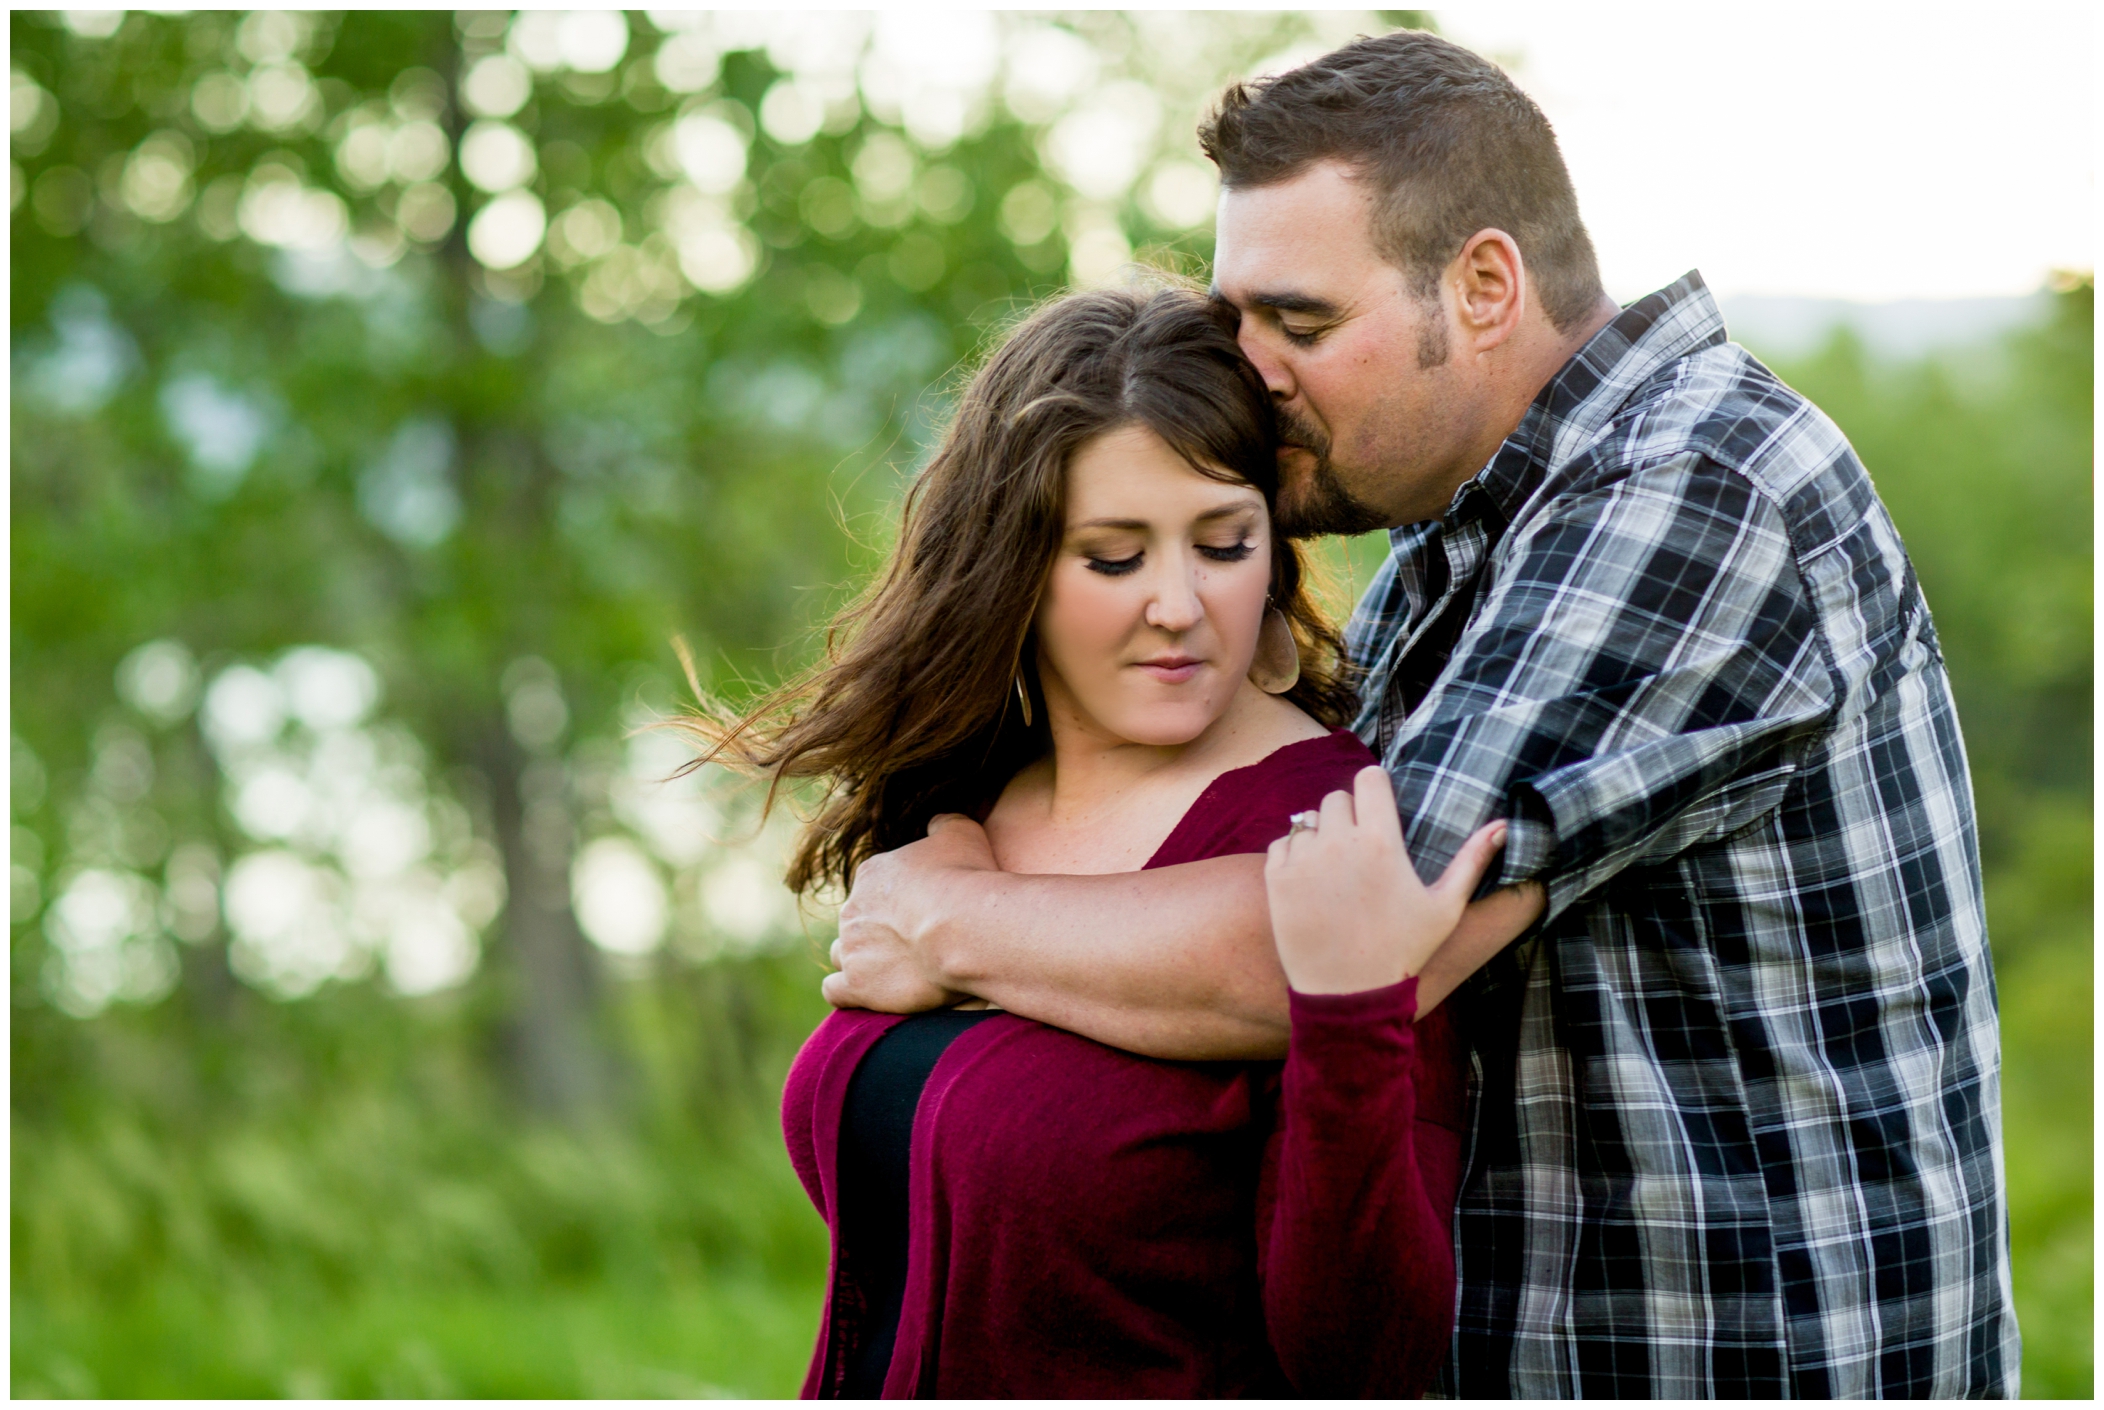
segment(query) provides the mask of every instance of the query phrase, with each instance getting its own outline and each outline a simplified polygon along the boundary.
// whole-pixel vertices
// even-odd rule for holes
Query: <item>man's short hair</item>
[[[1228,188],[1262,187],[1291,179],[1321,160],[1341,160],[1375,187],[1373,237],[1383,255],[1411,276],[1419,296],[1430,297],[1441,274],[1471,236],[1487,227],[1503,230],[1517,243],[1546,317],[1562,332],[1581,320],[1603,297],[1596,260],[1554,133],[1542,112],[1495,64],[1460,46],[1425,31],[1405,30],[1353,42],[1317,60],[1269,78],[1229,86],[1199,130],[1200,143]]]

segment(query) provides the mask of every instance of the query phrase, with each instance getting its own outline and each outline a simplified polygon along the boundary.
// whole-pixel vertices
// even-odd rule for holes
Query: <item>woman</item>
[[[1451,1220],[1463,1078],[1443,1013],[1414,1021],[1414,971],[1449,932],[1500,835],[1487,828],[1431,890],[1408,883],[1376,986],[1337,994],[1338,958],[1304,928],[1280,955],[1294,989],[1292,1053],[1284,1065],[1152,1062],[983,1005],[906,1017],[836,1011],[799,1053],[784,1095],[784,1126],[795,1167],[835,1234],[831,1290],[806,1396],[1190,1396],[1420,1393],[1445,1350],[1453,1308]],[[1265,391],[1207,301],[1186,289],[1071,295],[1023,322],[975,379],[908,505],[899,544],[878,586],[837,625],[831,659],[810,679],[741,721],[693,721],[712,748],[775,778],[817,777],[830,787],[788,873],[798,891],[847,882],[866,857],[917,838],[943,812],[980,817],[1002,867],[1017,871],[1109,873],[1265,848],[1354,783],[1368,822],[1394,810],[1383,776],[1342,724],[1353,706],[1335,638],[1306,593],[1298,551],[1270,532],[1276,463]]]

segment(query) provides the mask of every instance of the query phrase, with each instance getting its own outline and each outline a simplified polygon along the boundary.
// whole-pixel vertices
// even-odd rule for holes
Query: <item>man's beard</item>
[[[1304,477],[1289,482],[1282,466],[1275,515],[1275,528],[1283,537],[1296,538],[1333,534],[1353,536],[1388,527],[1387,518],[1355,497],[1340,481],[1330,460],[1330,438],[1281,407],[1276,413],[1282,447],[1305,450],[1314,462]]]

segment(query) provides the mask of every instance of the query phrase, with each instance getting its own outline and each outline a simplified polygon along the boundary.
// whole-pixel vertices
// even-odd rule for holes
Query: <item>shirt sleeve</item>
[[[1259,1205],[1260,1268],[1267,1327],[1281,1369],[1301,1396],[1414,1397],[1426,1391],[1446,1353],[1454,1316],[1455,1275],[1451,1226],[1459,1168],[1459,1140],[1441,1116],[1458,1103],[1461,1073],[1449,1060],[1451,1044],[1422,1045],[1414,1023],[1416,980],[1356,995],[1291,995],[1292,1037],[1283,1075],[1282,1115],[1269,1146]],[[1421,1102],[1418,1087],[1427,1080],[1442,1088]]]
[[[1516,524],[1498,556],[1488,597],[1419,707],[1404,722],[1387,754],[1412,856],[1423,875],[1436,877],[1472,830],[1494,817],[1512,819],[1498,881],[1544,881],[1550,918],[1633,862],[1661,859],[1743,827],[1777,807],[1802,755],[1832,717],[1838,693],[1780,508],[1742,476],[1696,453],[1632,470],[1609,485],[1552,499],[1547,509]]]

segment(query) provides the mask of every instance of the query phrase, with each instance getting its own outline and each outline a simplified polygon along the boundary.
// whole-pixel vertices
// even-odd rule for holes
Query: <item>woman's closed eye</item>
[[[1111,559],[1093,555],[1088,556],[1086,563],[1090,570],[1108,576],[1123,576],[1135,571],[1144,563],[1144,552],[1139,552],[1122,559]],[[1230,545],[1196,545],[1197,552],[1208,560],[1221,563],[1232,563],[1244,561],[1255,551],[1255,545],[1247,540]]]

